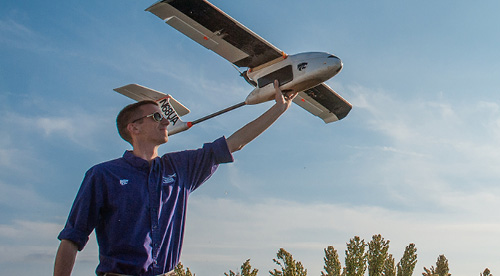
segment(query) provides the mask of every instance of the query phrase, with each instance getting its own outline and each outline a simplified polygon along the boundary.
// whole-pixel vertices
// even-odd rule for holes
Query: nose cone
[[[330,69],[333,74],[333,76],[339,73],[341,70],[343,66],[343,64],[341,60],[336,56],[332,55],[330,55],[327,57],[328,63],[328,65],[329,71]]]

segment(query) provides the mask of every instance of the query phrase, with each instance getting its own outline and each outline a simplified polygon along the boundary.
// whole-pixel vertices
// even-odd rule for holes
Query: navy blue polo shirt
[[[82,250],[89,238],[90,233],[95,229],[97,239],[99,246],[99,263],[96,272],[111,272],[130,275],[157,275],[173,270],[179,261],[182,246],[188,196],[214,173],[220,163],[232,162],[233,158],[228,148],[225,138],[221,137],[214,142],[205,144],[201,149],[169,153],[155,159],[150,166],[147,161],[135,156],[129,151],[125,152],[123,157],[96,165],[88,170],[74,202],[65,227],[58,236],[59,239],[68,239],[77,244],[78,250]]]

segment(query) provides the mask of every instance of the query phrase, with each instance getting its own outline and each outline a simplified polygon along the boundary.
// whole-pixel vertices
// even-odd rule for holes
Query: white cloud
[[[15,168],[15,166],[12,166],[12,161],[16,158],[20,156],[21,156],[22,151],[18,149],[14,148],[1,147],[0,150],[0,163],[4,168],[13,167]],[[2,142],[3,145],[6,142]]]
[[[11,19],[6,19],[8,20],[0,20],[0,31],[13,34],[20,35],[20,34],[31,35],[33,34],[33,31],[23,25],[18,23]]]
[[[61,225],[55,223],[41,222],[21,220],[15,220],[11,225],[4,224],[0,224],[0,236],[17,242],[21,241],[26,244],[31,243],[38,240],[43,241],[47,240],[54,237],[54,233],[58,233],[61,229]]]
[[[495,185],[500,178],[500,150],[499,127],[500,115],[498,104],[484,101],[463,101],[446,99],[442,95],[434,99],[425,99],[413,98],[397,99],[383,91],[357,86],[349,88],[356,94],[353,101],[356,108],[360,109],[356,115],[357,123],[368,125],[372,130],[386,138],[378,141],[379,145],[371,143],[373,154],[379,154],[381,148],[386,154],[377,156],[374,166],[386,175],[385,179],[395,186],[405,183],[413,183],[427,187],[426,193],[446,193],[469,186],[468,190],[473,190],[473,186],[480,190]],[[359,146],[358,150],[370,153],[370,149]]]
[[[53,264],[53,262],[58,243],[56,237],[62,226],[57,224],[39,221],[16,220],[10,224],[0,224],[0,271],[3,275],[13,267],[17,267],[16,274],[23,274],[35,270],[39,270],[41,265],[45,268],[45,264]],[[42,274],[49,275],[52,271],[38,272]],[[50,269],[50,265],[44,269]]]
[[[44,141],[39,141],[39,138],[49,139],[54,140],[59,139],[70,141],[79,146],[85,148],[91,148],[97,145],[97,141],[110,131],[109,126],[115,123],[110,121],[115,117],[104,116],[107,112],[96,114],[91,114],[86,111],[78,110],[67,110],[67,112],[63,111],[59,113],[65,115],[44,115],[28,117],[24,114],[16,112],[3,112],[3,123],[12,131],[6,134],[2,142],[2,147],[6,148],[4,152],[5,155],[9,154],[9,149],[13,149],[12,144],[17,144],[24,140],[27,144],[28,140],[31,146]]]
[[[23,49],[33,51],[46,51],[51,49],[47,40],[45,37],[39,34],[34,30],[22,23],[14,19],[7,18],[5,19],[0,19],[0,42],[4,43],[18,49]]]
[[[8,212],[19,212],[22,210],[23,214],[32,210],[56,210],[57,204],[46,199],[41,196],[31,186],[27,185],[23,185],[20,183],[16,183],[16,185],[9,185],[0,181],[0,190],[2,191],[0,194],[0,203],[3,207],[5,213],[8,209]]]
[[[422,267],[434,265],[438,255],[445,254],[450,261],[451,274],[459,276],[478,273],[488,266],[492,271],[499,270],[497,249],[500,244],[497,238],[500,233],[500,218],[496,211],[500,208],[499,170],[500,162],[498,131],[500,116],[497,104],[481,101],[467,103],[440,98],[435,100],[397,99],[383,92],[355,86],[354,106],[359,109],[351,120],[352,124],[368,125],[372,130],[385,137],[365,146],[352,145],[351,159],[346,165],[356,167],[356,177],[368,183],[350,182],[356,192],[363,194],[370,184],[370,194],[350,202],[344,201],[340,204],[313,203],[309,198],[301,202],[266,199],[257,201],[228,199],[213,199],[201,196],[191,198],[184,263],[200,270],[210,266],[219,269],[218,273],[237,268],[248,258],[252,258],[252,264],[263,272],[273,268],[272,259],[279,248],[284,247],[305,263],[311,275],[320,274],[323,248],[333,244],[342,254],[349,238],[357,234],[368,241],[373,234],[380,233],[391,242],[392,253],[398,258],[402,255],[405,246],[412,242],[417,243],[419,262],[415,273],[423,272]],[[388,192],[390,202],[384,208],[372,206],[361,199],[369,196],[376,197]],[[246,174],[231,168],[231,182],[244,183],[240,188],[253,185]],[[399,211],[393,202],[399,202],[408,208]],[[333,167],[329,162],[322,162],[324,168]],[[329,180],[318,177],[315,181],[321,183]],[[322,193],[337,193],[332,189]]]
[[[63,225],[49,222],[39,221],[16,220],[9,224],[0,224],[0,274],[5,275],[13,275],[12,273],[19,275],[29,273],[35,273],[51,276],[56,253],[59,243],[57,236],[62,229]],[[83,252],[78,253],[75,271],[72,275],[89,275],[94,271],[98,261],[96,241],[94,235],[92,235],[88,245]]]
[[[70,136],[73,136],[76,131],[75,126],[75,124],[68,118],[52,118],[44,117],[46,118],[41,117],[43,118],[38,118],[36,121],[36,126],[37,126],[42,129],[45,135],[46,136],[50,136],[52,134],[57,132],[62,133],[69,133]]]
[[[489,200],[490,206],[481,208],[481,213],[461,207],[456,214],[405,212],[376,207],[361,207],[332,204],[311,204],[272,199],[249,203],[232,200],[203,197],[191,197],[184,251],[182,261],[196,273],[207,267],[216,269],[211,274],[226,272],[230,269],[236,270],[248,257],[252,260],[251,264],[263,273],[274,268],[272,260],[281,246],[293,254],[296,259],[304,263],[310,275],[317,275],[322,268],[323,249],[330,245],[335,246],[341,256],[344,256],[345,245],[355,234],[369,242],[373,234],[380,234],[392,242],[390,251],[397,259],[401,257],[405,247],[410,243],[416,243],[419,256],[416,274],[423,271],[422,267],[434,265],[438,254],[444,254],[449,258],[452,275],[468,275],[480,272],[487,266],[493,271],[500,268],[495,262],[498,258],[497,249],[500,244],[497,238],[500,233],[500,223],[493,217],[495,212],[489,209],[499,209],[499,201]],[[478,258],[474,257],[477,253],[482,255]]]

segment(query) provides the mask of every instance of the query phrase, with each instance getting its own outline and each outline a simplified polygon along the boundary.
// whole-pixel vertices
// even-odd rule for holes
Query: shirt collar
[[[123,158],[130,164],[134,167],[144,170],[149,170],[150,168],[148,161],[134,155],[132,151],[127,150],[123,155]],[[159,159],[159,157],[156,157],[155,160],[153,160],[152,164],[156,164],[158,163],[156,159]]]

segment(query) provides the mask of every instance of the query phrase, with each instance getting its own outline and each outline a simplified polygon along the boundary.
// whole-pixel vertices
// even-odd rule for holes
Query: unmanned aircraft
[[[170,96],[146,87],[135,84],[130,84],[114,90],[138,101],[148,99],[157,101],[165,117],[170,121],[169,130],[170,135],[186,130],[196,124],[242,106],[257,104],[274,99],[274,80],[278,80],[280,88],[284,93],[293,92],[298,93],[293,102],[328,123],[344,119],[353,106],[339,95],[324,82],[331,78],[340,72],[343,65],[341,60],[333,54],[321,52],[310,52],[288,55],[231,17],[209,2],[204,0],[164,0],[156,3],[146,9],[188,37],[232,63],[235,67],[246,68],[240,75],[254,88],[244,101],[220,111],[191,122],[183,122],[179,117],[189,113],[188,109]]]

